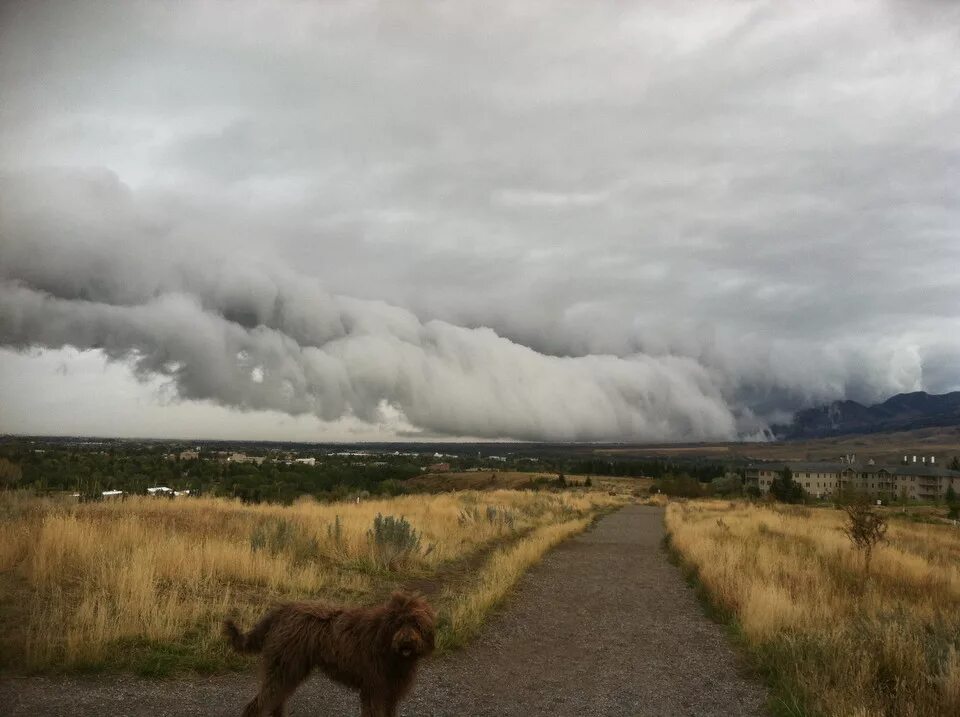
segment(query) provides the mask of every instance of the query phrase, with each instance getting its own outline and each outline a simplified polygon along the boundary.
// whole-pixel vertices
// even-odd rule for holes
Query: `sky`
[[[630,442],[756,439],[800,408],[845,398],[870,403],[904,391],[960,390],[960,4],[934,0],[662,2],[128,2],[5,2],[0,12],[0,433],[340,441],[453,438]]]

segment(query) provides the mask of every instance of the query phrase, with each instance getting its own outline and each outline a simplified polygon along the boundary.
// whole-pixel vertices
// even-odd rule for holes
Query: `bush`
[[[295,563],[303,563],[314,559],[319,551],[319,544],[315,537],[308,535],[306,530],[298,523],[284,518],[266,518],[257,523],[252,530],[250,538],[250,544],[253,551],[267,550],[271,555],[286,553],[292,557]]]
[[[408,561],[410,557],[419,551],[421,541],[421,537],[413,527],[404,517],[384,516],[378,513],[374,520],[372,529],[368,531],[368,539],[372,546],[378,564],[382,567],[393,570]]]
[[[853,544],[864,556],[865,573],[869,574],[872,552],[877,544],[884,541],[887,528],[887,522],[885,517],[873,509],[866,500],[860,500],[843,507],[848,517],[843,530]]]
[[[515,521],[513,513],[502,507],[487,506],[486,515],[488,522],[492,525],[511,530],[513,530]]]
[[[768,493],[774,498],[779,501],[787,503],[798,503],[803,502],[805,498],[805,494],[802,487],[792,479],[792,472],[789,467],[785,467],[783,471],[780,475],[773,479]]]
[[[335,550],[342,551],[345,546],[345,540],[343,532],[342,523],[339,515],[336,515],[333,523],[327,526],[327,530],[328,538]]]
[[[710,484],[710,490],[714,495],[723,496],[738,495],[742,492],[743,484],[740,476],[735,473],[727,473],[723,476],[719,476],[713,479]]]
[[[377,489],[380,494],[391,496],[397,496],[406,493],[407,489],[403,482],[396,479],[386,479],[378,485]]]
[[[945,497],[948,510],[948,518],[952,519],[956,519],[960,518],[960,500],[959,500],[956,492],[951,484],[947,489]]]
[[[677,476],[671,476],[661,480],[658,485],[660,491],[666,495],[673,497],[699,497],[703,495],[704,491],[699,481],[685,474]]]
[[[6,458],[0,457],[0,486],[6,489],[15,487],[20,481],[22,477],[22,472],[20,466],[10,461]]]
[[[468,506],[460,511],[458,518],[458,523],[462,526],[480,523],[482,520],[486,520],[491,526],[513,530],[515,522],[514,514],[503,507],[491,506],[487,506],[483,514],[477,506]]]

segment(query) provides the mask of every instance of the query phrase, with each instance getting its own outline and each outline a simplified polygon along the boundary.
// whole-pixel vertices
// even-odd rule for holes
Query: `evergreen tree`
[[[792,472],[789,466],[785,466],[784,470],[772,481],[769,492],[773,497],[779,501],[787,503],[796,503],[803,502],[804,498],[804,492],[801,486],[793,480]]]

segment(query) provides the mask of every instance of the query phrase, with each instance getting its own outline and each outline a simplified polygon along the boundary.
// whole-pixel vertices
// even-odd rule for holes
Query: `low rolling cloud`
[[[322,439],[439,436],[509,439],[654,441],[752,438],[801,407],[841,398],[874,402],[899,391],[960,389],[960,35],[960,12],[950,3],[876,1],[814,5],[773,2],[698,3],[460,3],[425,6],[356,3],[7,3],[0,12],[0,374],[2,431]]]

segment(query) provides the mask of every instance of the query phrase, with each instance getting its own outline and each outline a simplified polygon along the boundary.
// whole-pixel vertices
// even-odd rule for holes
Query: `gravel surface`
[[[761,686],[745,677],[720,627],[707,619],[676,568],[669,564],[661,547],[663,510],[651,507],[630,506],[601,520],[595,528],[562,544],[522,579],[517,589],[469,648],[426,663],[410,698],[402,706],[401,715],[496,716],[576,715],[580,716],[761,715],[767,694]],[[253,674],[168,680],[117,677],[88,680],[76,678],[26,678],[0,680],[0,702],[6,715],[102,716],[237,715],[256,689]],[[290,716],[359,714],[356,696],[318,677],[305,683],[290,702]]]

